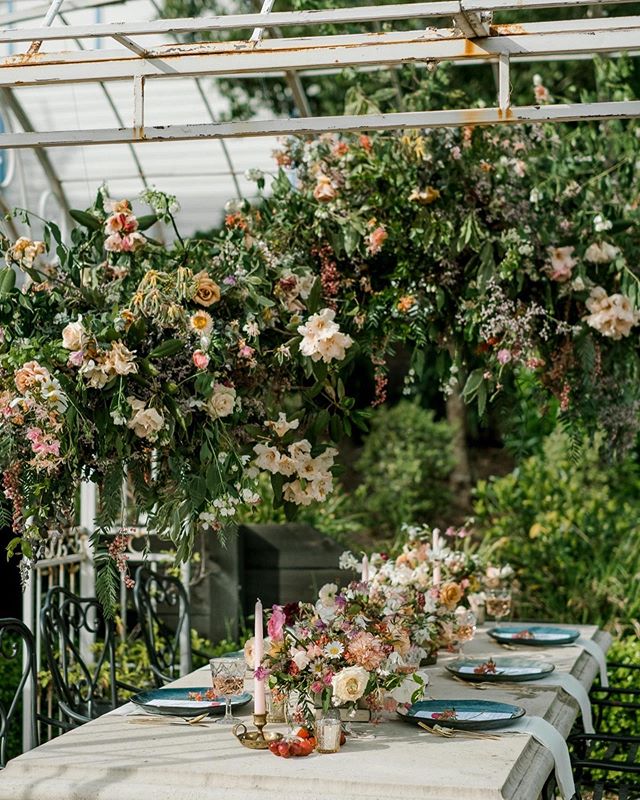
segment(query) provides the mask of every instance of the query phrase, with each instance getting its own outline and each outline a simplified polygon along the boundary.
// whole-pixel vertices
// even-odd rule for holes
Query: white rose
[[[79,317],[78,321],[70,323],[62,330],[62,346],[66,349],[72,351],[82,350],[88,336]]]
[[[227,416],[233,413],[236,401],[236,392],[234,388],[225,386],[221,384],[216,384],[213,392],[206,405],[207,411],[210,416],[215,419]]]
[[[334,704],[338,705],[342,703],[355,702],[363,696],[369,679],[369,673],[363,667],[357,666],[352,666],[344,669],[339,672],[332,677],[333,700]]]
[[[291,651],[292,659],[298,668],[298,669],[303,670],[307,667],[310,662],[310,660],[305,650],[301,649],[292,649]]]

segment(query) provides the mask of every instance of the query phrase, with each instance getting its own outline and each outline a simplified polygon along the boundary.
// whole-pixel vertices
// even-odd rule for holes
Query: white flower
[[[264,178],[264,174],[262,170],[255,168],[251,168],[245,171],[245,177],[248,181],[257,182]]]
[[[330,641],[324,648],[324,653],[327,657],[331,659],[338,658],[343,652],[344,648],[342,644],[338,641]]]
[[[118,409],[111,411],[110,414],[114,425],[119,426],[125,425],[127,422],[127,417],[122,414]]]
[[[298,648],[292,648],[290,652],[292,659],[298,668],[298,669],[303,670],[309,665],[310,661],[309,657],[304,649]]]
[[[591,292],[590,296],[586,302],[586,306],[590,313],[585,319],[588,325],[599,331],[603,336],[616,340],[629,336],[631,330],[640,320],[640,314],[634,308],[630,299],[624,295],[617,293],[608,296],[605,290],[601,287],[595,287]]]
[[[359,571],[361,567],[361,563],[350,551],[346,551],[342,553],[339,559],[339,569],[344,570]]]
[[[141,438],[145,438],[151,441],[155,441],[159,432],[163,428],[165,423],[164,416],[154,408],[146,408],[143,401],[131,396],[126,398],[134,413],[132,417],[127,424],[127,427],[133,430],[135,434]]]
[[[206,404],[207,413],[214,419],[224,417],[233,413],[236,402],[236,391],[233,387],[229,387],[222,384],[215,384],[213,392]]]
[[[335,311],[327,307],[318,313],[310,316],[306,324],[298,327],[298,333],[303,337],[299,347],[302,355],[310,357],[314,361],[323,360],[326,364],[333,360],[344,360],[345,352],[353,343],[351,337],[341,332],[338,325],[335,321]]]
[[[332,680],[333,698],[334,705],[339,705],[342,703],[355,702],[363,696],[369,679],[369,674],[363,667],[357,666],[352,666],[343,669],[333,676]]]
[[[63,413],[67,410],[68,404],[68,399],[62,390],[59,382],[55,379],[50,379],[42,382],[41,385],[41,391],[42,395],[54,409],[58,413]]]
[[[293,443],[288,447],[288,451],[291,457],[294,461],[302,461],[310,455],[311,449],[311,444],[308,440],[304,439]]]
[[[286,502],[291,502],[297,505],[306,506],[310,505],[313,501],[313,497],[309,494],[307,492],[299,480],[295,480],[295,481],[284,484],[283,489],[283,497]]]
[[[260,329],[258,324],[254,321],[249,321],[243,326],[243,330],[249,338],[254,338],[258,337],[260,333]]]
[[[334,606],[336,602],[336,597],[338,590],[338,586],[334,583],[329,583],[322,586],[322,587],[319,591],[319,600],[323,606],[329,608]]]
[[[79,317],[77,321],[69,323],[62,331],[62,346],[66,349],[72,351],[81,350],[85,345],[87,338],[87,333],[81,321],[81,317]]]
[[[530,202],[537,204],[542,198],[542,192],[536,188],[533,188],[530,193],[529,198]]]
[[[618,248],[606,242],[593,242],[587,249],[584,256],[586,260],[595,263],[608,263],[615,259],[619,253]]]
[[[278,450],[274,446],[270,446],[259,443],[252,448],[257,455],[253,463],[260,468],[275,474],[279,472],[279,467],[281,456]]]
[[[280,437],[284,436],[289,430],[294,430],[299,427],[300,421],[296,419],[288,421],[285,412],[279,412],[277,420],[265,422],[265,426],[270,428]]]
[[[602,232],[611,229],[612,225],[612,222],[606,219],[601,215],[596,215],[593,220],[594,228],[596,232]]]

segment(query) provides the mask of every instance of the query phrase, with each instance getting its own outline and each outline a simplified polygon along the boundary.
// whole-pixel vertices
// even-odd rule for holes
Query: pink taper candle
[[[432,537],[432,550],[435,551],[439,550],[440,544],[439,535],[439,531],[437,528],[433,530]]]
[[[439,563],[434,564],[433,577],[433,583],[434,587],[440,586],[441,578],[441,567]]]
[[[256,670],[261,666],[264,653],[263,622],[263,607],[261,602],[258,598],[255,605],[254,655],[254,670]],[[254,713],[258,714],[262,714],[266,713],[265,693],[265,683],[264,678],[260,679],[254,676]]]
[[[361,579],[363,583],[368,582],[369,578],[369,561],[367,555],[365,554],[362,560],[362,568]]]

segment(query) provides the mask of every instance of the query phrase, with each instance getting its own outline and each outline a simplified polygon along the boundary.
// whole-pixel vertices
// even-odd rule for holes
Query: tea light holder
[[[283,735],[277,732],[269,732],[265,733],[264,729],[267,723],[267,713],[257,714],[253,714],[253,723],[256,730],[249,730],[244,723],[239,723],[235,725],[232,732],[243,746],[249,749],[258,750],[266,750],[272,742],[278,741],[282,739]]]

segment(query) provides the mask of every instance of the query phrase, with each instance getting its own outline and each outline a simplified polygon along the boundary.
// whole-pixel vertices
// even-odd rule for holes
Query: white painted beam
[[[359,131],[471,126],[476,125],[564,122],[583,120],[640,118],[640,101],[616,101],[612,102],[565,104],[508,108],[505,112],[499,108],[448,110],[367,115],[243,121],[216,124],[176,125],[145,128],[139,136],[133,128],[60,131],[0,135],[0,148],[12,148],[78,146],[120,143],[272,136],[304,135],[326,132]]]
[[[517,34],[506,36],[494,36],[475,40],[448,38],[435,40],[427,34],[404,34],[404,41],[398,41],[398,34],[362,35],[360,44],[317,46],[313,39],[269,40],[257,43],[231,43],[176,47],[150,51],[147,58],[140,58],[124,50],[115,58],[113,52],[90,51],[56,54],[41,54],[32,62],[20,64],[17,55],[0,61],[0,86],[16,88],[37,85],[128,80],[136,76],[149,78],[188,77],[208,75],[251,76],[255,74],[299,70],[323,69],[344,66],[388,65],[430,61],[498,60],[499,56],[506,55],[511,58],[589,53],[621,52],[640,49],[640,17],[636,26],[629,28],[550,34]]]
[[[0,41],[10,42],[29,41],[35,39],[52,40],[70,38],[91,38],[110,37],[117,33],[128,36],[174,34],[261,27],[308,26],[323,24],[340,24],[411,20],[426,18],[452,18],[459,14],[461,6],[466,13],[490,12],[494,10],[587,7],[594,5],[622,4],[634,2],[634,0],[525,0],[466,0],[461,3],[456,0],[440,0],[433,2],[398,4],[307,11],[260,13],[160,20],[76,25],[48,30],[38,29],[0,29]]]

